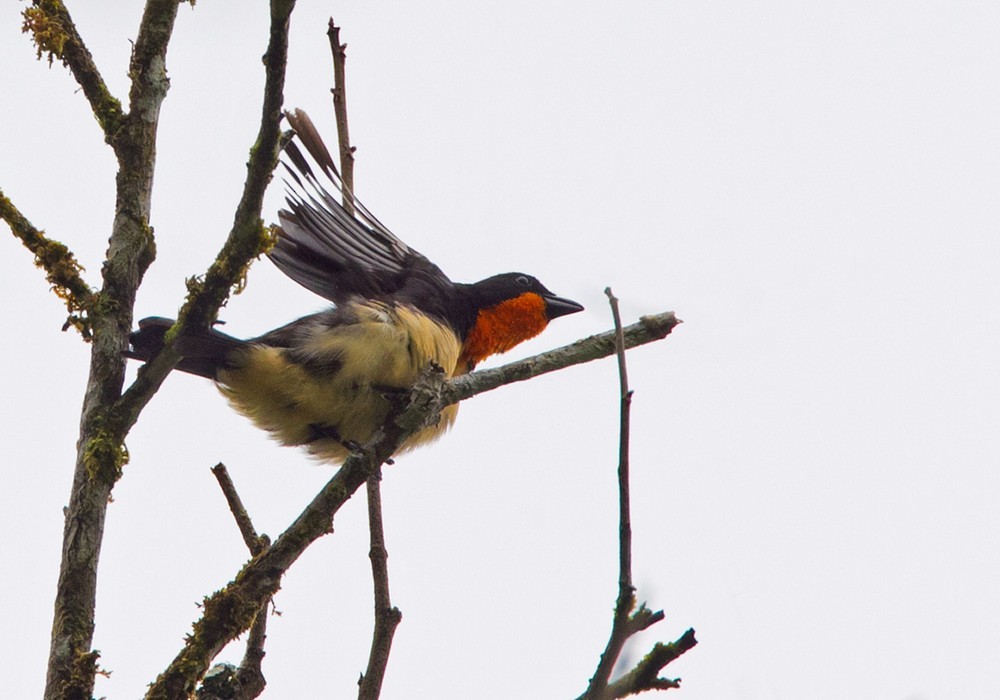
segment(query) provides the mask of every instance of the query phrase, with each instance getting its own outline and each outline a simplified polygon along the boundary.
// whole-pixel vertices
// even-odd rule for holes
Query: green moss
[[[121,477],[123,468],[129,462],[129,453],[124,443],[117,439],[111,431],[100,427],[93,436],[88,439],[83,448],[83,461],[89,477],[93,480],[99,480],[112,486]]]
[[[47,54],[50,67],[56,58],[62,59],[65,46],[69,36],[56,14],[62,7],[58,1],[52,1],[46,4],[47,8],[36,6],[26,8],[22,13],[22,33],[31,33],[32,39],[36,46],[36,58],[41,61],[43,53]]]
[[[245,289],[247,285],[247,277],[251,264],[272,249],[277,241],[277,237],[278,227],[273,225],[269,227],[263,225],[263,221],[258,221],[258,227],[256,239],[254,245],[254,252],[253,257],[244,264],[241,269],[233,288],[233,294],[241,294]]]
[[[70,315],[63,328],[76,327],[87,341],[91,338],[90,318],[95,311],[96,295],[83,278],[84,269],[66,245],[45,236],[44,232],[37,229],[20,213],[9,199],[0,190],[0,217],[10,226],[12,231],[34,255],[35,265],[44,270],[52,291],[65,303]]]
[[[110,672],[101,669],[97,662],[100,656],[99,651],[93,650],[88,652],[77,653],[74,659],[70,676],[59,689],[59,697],[69,700],[92,700],[95,675],[109,676]]]

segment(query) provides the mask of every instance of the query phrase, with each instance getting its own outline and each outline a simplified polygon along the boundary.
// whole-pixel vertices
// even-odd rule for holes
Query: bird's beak
[[[581,311],[585,308],[580,304],[571,300],[553,295],[543,295],[546,305],[546,314],[549,321],[559,317]]]

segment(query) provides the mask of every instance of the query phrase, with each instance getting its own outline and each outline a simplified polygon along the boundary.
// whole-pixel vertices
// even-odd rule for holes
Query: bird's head
[[[466,362],[470,369],[484,359],[494,354],[505,352],[518,344],[539,334],[555,318],[583,310],[583,306],[571,300],[555,295],[533,276],[521,273],[505,273],[485,279],[468,287],[476,310],[474,321],[463,343],[462,361]]]

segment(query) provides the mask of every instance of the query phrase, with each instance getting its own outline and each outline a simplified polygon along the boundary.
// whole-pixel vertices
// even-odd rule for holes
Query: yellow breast
[[[432,361],[444,369],[447,377],[453,376],[461,350],[459,341],[452,330],[411,309],[377,302],[353,302],[343,320],[334,325],[320,323],[310,326],[293,348],[278,348],[257,344],[232,359],[233,368],[219,371],[218,387],[234,407],[285,445],[303,445],[318,459],[340,463],[349,452],[344,443],[365,444],[387,417],[390,406],[385,393],[411,387],[423,369]],[[399,453],[436,439],[454,423],[458,405],[446,407],[438,424],[414,434],[400,448]]]

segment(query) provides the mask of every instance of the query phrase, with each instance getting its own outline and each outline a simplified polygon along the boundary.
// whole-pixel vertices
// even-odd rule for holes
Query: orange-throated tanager
[[[255,338],[244,341],[210,328],[191,331],[176,339],[173,348],[183,356],[176,369],[213,379],[234,408],[286,445],[304,446],[316,457],[340,463],[352,444],[364,445],[386,418],[391,407],[387,393],[411,387],[425,367],[433,361],[449,376],[464,374],[488,356],[506,351],[541,332],[552,319],[582,310],[582,305],[555,295],[530,274],[503,273],[472,284],[453,283],[437,266],[395,236],[356,200],[354,217],[325,189],[293,140],[284,149],[293,167],[285,165],[291,177],[286,209],[279,212],[280,228],[269,257],[289,278],[334,303],[334,307],[299,319]],[[335,187],[344,191],[336,166],[306,113],[299,111],[287,115],[297,137]],[[145,318],[131,336],[130,357],[148,361],[161,350],[172,319]],[[454,421],[458,405],[446,407],[438,424],[415,433],[401,447],[400,452],[438,438]]]

